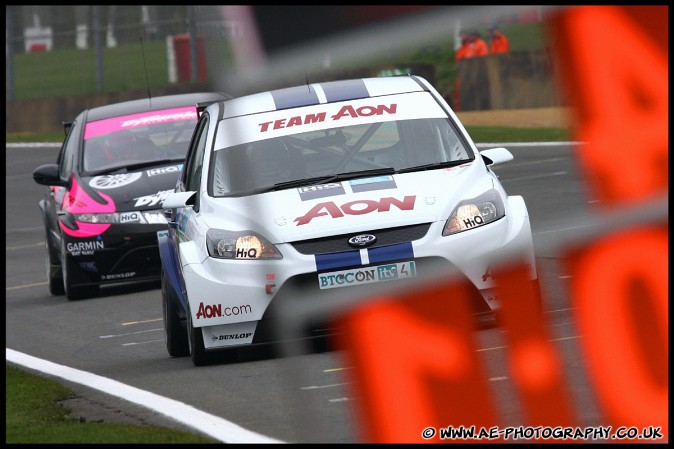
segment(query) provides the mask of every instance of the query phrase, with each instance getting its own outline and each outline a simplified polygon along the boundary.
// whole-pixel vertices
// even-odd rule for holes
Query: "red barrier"
[[[188,82],[192,80],[192,67],[191,58],[190,37],[187,33],[173,36],[173,43],[179,82]],[[197,37],[197,79],[202,82],[207,80],[206,61],[203,37]]]

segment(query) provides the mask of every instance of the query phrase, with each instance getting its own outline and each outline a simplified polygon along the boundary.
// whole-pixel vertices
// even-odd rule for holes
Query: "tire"
[[[211,359],[210,355],[206,354],[203,338],[203,334],[201,328],[194,328],[192,320],[191,313],[188,309],[187,323],[188,345],[191,358],[192,361],[195,366],[202,366],[211,363]]]
[[[99,291],[99,285],[85,286],[73,286],[70,281],[70,278],[72,274],[72,269],[68,260],[64,239],[61,240],[61,269],[65,294],[68,300],[73,301],[92,297],[97,295]]]
[[[46,228],[45,240],[46,252],[46,266],[49,291],[51,295],[58,296],[65,294],[65,290],[61,265],[58,254],[54,249],[50,235],[49,229]]]
[[[169,283],[167,276],[162,266],[161,273],[161,282],[162,304],[163,317],[167,352],[173,357],[183,357],[190,354],[190,349],[187,332],[184,325],[180,321],[175,306],[179,301],[177,297],[176,293]]]

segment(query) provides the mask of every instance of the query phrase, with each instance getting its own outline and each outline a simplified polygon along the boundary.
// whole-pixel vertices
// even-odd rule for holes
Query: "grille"
[[[347,244],[348,239],[353,236],[365,233],[373,234],[377,237],[377,241],[367,248],[372,248],[416,240],[425,236],[430,226],[430,223],[420,224],[393,228],[374,230],[367,230],[334,236],[294,242],[290,244],[299,252],[303,254],[308,255],[337,252],[349,250],[355,249]]]
[[[282,285],[267,309],[262,319],[258,324],[254,338],[253,343],[260,343],[274,341],[278,338],[271,322],[277,314],[276,310],[284,301],[305,301],[309,303],[323,302],[333,304],[344,294],[362,294],[364,289],[368,289],[369,285],[353,286],[324,290],[320,289],[316,273],[307,273],[292,277]],[[474,314],[487,313],[490,309],[477,288],[464,276],[456,277],[456,282],[461,283],[467,295]],[[334,333],[327,321],[326,317],[317,316],[304,323],[303,329],[297,329],[303,332],[303,337],[311,337]],[[456,273],[453,268],[446,260],[437,257],[415,258],[417,272],[422,275],[441,267],[446,267],[448,272]],[[405,284],[405,279],[387,282]],[[449,301],[453,298],[443,298]]]

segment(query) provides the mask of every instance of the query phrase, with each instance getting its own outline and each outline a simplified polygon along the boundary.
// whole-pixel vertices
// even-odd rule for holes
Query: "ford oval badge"
[[[372,244],[377,240],[376,236],[369,234],[362,234],[351,237],[348,241],[348,244],[353,247],[364,247],[368,246]]]

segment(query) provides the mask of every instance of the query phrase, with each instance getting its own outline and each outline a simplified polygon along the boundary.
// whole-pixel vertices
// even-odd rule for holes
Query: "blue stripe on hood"
[[[322,83],[320,84],[326,96],[328,102],[333,102],[365,98],[369,98],[369,94],[363,80],[355,80],[339,81]]]

